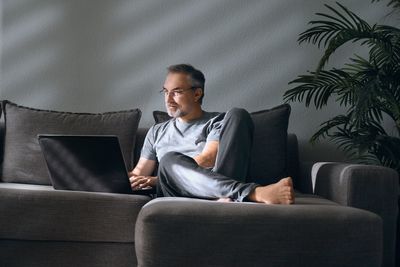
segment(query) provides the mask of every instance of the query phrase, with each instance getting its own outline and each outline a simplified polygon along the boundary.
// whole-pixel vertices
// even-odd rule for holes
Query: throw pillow
[[[4,102],[0,101],[0,170],[2,165],[3,160],[3,156],[4,134],[4,117],[2,113],[3,107],[3,103]]]
[[[251,182],[255,182],[262,185],[274,183],[287,175],[287,131],[290,112],[290,105],[284,104],[273,108],[251,113],[251,117],[254,123],[254,131],[253,144],[248,179]]]
[[[164,122],[172,118],[172,117],[169,116],[167,112],[159,111],[153,111],[153,117],[155,121],[156,124]]]
[[[86,135],[114,135],[118,136],[124,158],[128,169],[132,169],[134,160],[133,155],[136,133],[141,115],[141,111],[138,109],[114,112],[98,113],[82,113],[62,112],[29,108],[12,103],[4,100],[3,113],[5,120],[4,157],[2,169],[2,182],[11,182],[41,184],[50,185],[46,164],[39,145],[37,137],[38,134],[63,134]]]
[[[252,152],[247,181],[265,185],[277,182],[280,179],[287,176],[287,134],[288,122],[291,108],[289,104],[284,104],[273,108],[250,113],[252,119],[254,123],[254,131]],[[160,123],[170,119],[170,118],[166,112],[158,111],[154,111],[153,115],[156,123]]]

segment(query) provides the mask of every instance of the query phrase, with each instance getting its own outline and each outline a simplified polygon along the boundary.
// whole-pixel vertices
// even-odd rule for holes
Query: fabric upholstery
[[[254,131],[254,136],[249,175],[249,181],[258,183],[263,185],[275,183],[284,177],[288,175],[286,154],[287,150],[287,131],[290,112],[290,105],[285,104],[271,109],[251,113],[255,128]]]
[[[156,124],[164,122],[172,118],[172,117],[169,116],[167,112],[161,111],[153,111],[153,116],[155,123]]]
[[[287,103],[273,108],[250,113],[252,119],[254,123],[254,132],[253,143],[250,166],[249,169],[248,182],[253,182],[264,185],[274,183],[289,175],[287,163],[287,131],[290,112],[290,107]],[[159,123],[171,119],[166,112],[158,111],[154,111],[153,116],[156,123]]]
[[[335,202],[319,196],[311,194],[306,194],[300,193],[295,191],[295,205],[339,205],[339,204]]]
[[[140,266],[338,266],[380,266],[382,259],[382,243],[385,266],[394,266],[392,248],[395,230],[392,225],[397,215],[397,200],[390,199],[397,195],[397,176],[386,168],[362,166],[346,168],[346,164],[338,166],[323,163],[313,170],[316,192],[322,196],[296,194],[296,204],[288,206],[249,203],[228,203],[180,198],[161,198],[150,201],[149,197],[99,193],[56,191],[50,186],[29,180],[22,184],[0,182],[0,266],[136,266],[135,246]],[[297,147],[297,139],[288,136],[288,147],[284,150],[288,159],[286,167],[288,173],[295,178],[295,185],[307,192],[311,192],[311,168],[298,168]],[[259,113],[260,128],[270,126],[269,117],[280,118],[288,115],[289,110],[281,109]],[[136,144],[141,144],[147,129],[140,129]],[[346,207],[346,205],[363,208],[375,212],[380,216],[364,210]],[[17,106],[15,114],[22,113],[24,108]],[[141,145],[135,147],[135,154],[139,155]],[[35,122],[39,127],[47,121]],[[382,242],[382,220],[384,237]]]
[[[4,122],[4,118],[2,110],[3,110],[3,103],[4,102],[0,101],[0,170],[1,170],[3,161],[4,143],[4,126],[5,126]],[[1,171],[0,172],[1,174]]]
[[[383,219],[383,240],[384,244],[383,249],[383,266],[394,266],[394,257],[396,238],[394,234],[396,232],[398,211],[397,203],[399,191],[398,173],[394,170],[386,167],[338,163],[318,163],[313,166],[311,171],[315,185],[315,194],[319,195],[343,205],[368,210],[377,214]]]
[[[1,198],[0,213],[0,239],[52,241],[111,242],[134,242],[134,227],[140,208],[151,199],[146,196],[104,193],[80,192],[53,190],[51,186],[47,190],[41,185],[29,189],[23,184],[19,189],[17,184],[10,186],[6,183],[0,183],[0,194]]]
[[[140,212],[136,226],[135,243],[139,266],[244,266],[306,266],[310,267],[317,266],[380,266],[382,247],[382,223],[380,217],[373,213],[358,209],[333,205],[293,205],[289,206],[248,203],[219,203],[203,200],[163,198],[153,200],[145,205]]]
[[[69,267],[132,267],[137,266],[134,243],[86,242],[69,242],[55,241],[49,242],[43,241],[0,240],[0,266],[9,267],[42,267],[46,266]]]
[[[304,193],[314,194],[314,190],[311,171],[313,164],[314,166],[314,162],[306,162],[302,161],[304,162],[299,162],[298,169],[298,174],[300,178],[298,181],[297,185],[297,189]]]
[[[35,109],[19,106],[10,102],[5,102],[4,108],[5,124],[5,134],[4,161],[2,169],[2,182],[12,182],[42,184],[50,184],[47,169],[37,138],[37,134],[64,134],[87,135],[114,135],[118,136],[127,166],[130,170],[133,166],[133,156],[136,132],[142,112],[138,109],[116,112],[96,113],[98,114],[61,112]]]
[[[298,142],[296,134],[288,133],[287,146],[287,150],[286,154],[287,158],[287,172],[288,176],[292,177],[294,184],[295,189],[296,188],[300,188],[299,187],[301,180],[299,176],[299,167],[298,156],[299,158],[298,149]]]

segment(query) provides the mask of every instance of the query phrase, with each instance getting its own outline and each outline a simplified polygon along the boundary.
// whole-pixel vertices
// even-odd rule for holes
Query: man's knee
[[[235,107],[227,111],[227,114],[230,114],[231,116],[240,117],[245,116],[249,116],[249,114],[246,109],[240,108]]]
[[[159,169],[162,168],[164,168],[170,166],[174,163],[176,163],[183,154],[178,152],[172,151],[171,152],[167,152],[160,160],[159,165]]]
[[[226,112],[225,119],[233,120],[237,123],[240,124],[244,123],[249,125],[253,125],[253,122],[250,115],[248,111],[242,108],[236,108],[236,107],[231,109]]]

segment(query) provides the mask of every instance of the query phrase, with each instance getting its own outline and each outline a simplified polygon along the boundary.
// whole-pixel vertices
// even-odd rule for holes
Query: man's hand
[[[154,176],[144,176],[134,175],[131,171],[129,174],[130,177],[129,178],[131,184],[131,188],[134,190],[151,188],[156,186],[158,177]]]
[[[156,165],[156,161],[147,159],[141,157],[138,162],[136,166],[132,171],[128,172],[129,180],[131,184],[131,188],[134,190],[152,187],[155,187],[157,183],[157,177],[155,176],[149,176],[152,174],[154,170]]]

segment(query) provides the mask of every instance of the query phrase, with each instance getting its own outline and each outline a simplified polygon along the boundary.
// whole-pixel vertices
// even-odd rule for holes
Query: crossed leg
[[[234,108],[226,113],[223,123],[223,128],[221,132],[220,143],[220,148],[218,152],[217,161],[214,171],[222,174],[228,177],[234,177],[236,181],[245,182],[248,168],[251,151],[254,127],[252,120],[248,112],[242,109]],[[276,183],[265,186],[258,186],[248,195],[246,199],[256,202],[260,202],[270,204],[290,204],[294,203],[294,196],[293,183],[291,177],[286,177]],[[224,197],[216,200],[222,202],[231,202],[232,199]],[[240,140],[240,142],[235,142],[235,140]]]
[[[160,195],[171,196],[193,197],[218,200],[223,202],[248,200],[268,204],[290,204],[294,202],[293,184],[290,177],[284,178],[274,184],[263,186],[253,183],[248,183],[244,182],[247,171],[251,148],[253,129],[252,121],[248,113],[241,109],[233,109],[226,114],[224,120],[224,126],[221,133],[220,147],[215,168],[211,170],[200,167],[193,159],[177,152],[170,152],[166,154],[160,162],[158,176]],[[241,140],[240,144],[236,140]]]

